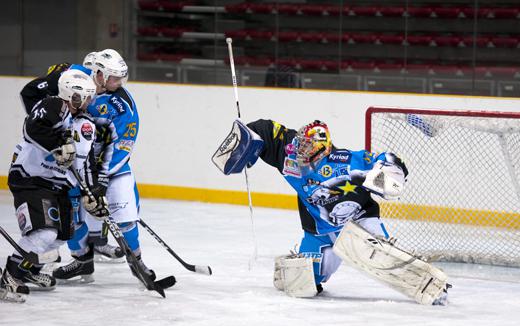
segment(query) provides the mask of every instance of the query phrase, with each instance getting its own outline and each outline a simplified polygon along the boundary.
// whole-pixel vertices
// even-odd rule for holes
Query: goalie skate
[[[343,229],[335,243],[333,249],[335,253],[350,265],[357,268],[421,304],[430,305],[435,302],[442,301],[446,304],[446,299],[444,293],[451,286],[447,284],[447,276],[444,272],[428,263],[396,247],[388,241],[374,237],[355,222],[348,222]]]

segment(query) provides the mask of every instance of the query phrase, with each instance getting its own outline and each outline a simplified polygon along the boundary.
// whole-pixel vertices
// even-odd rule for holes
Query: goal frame
[[[457,110],[447,110],[429,109],[409,108],[370,106],[365,113],[365,148],[367,151],[371,151],[372,113],[386,113],[384,112],[392,113],[413,114],[430,115],[438,115],[440,114],[450,116],[479,117],[496,118],[507,118],[520,119],[520,112],[492,111]]]
[[[493,253],[480,255],[478,252],[466,254],[463,249],[459,256],[459,251],[441,252],[434,248],[425,252],[423,248],[418,251],[425,259],[436,261],[442,261],[475,263],[516,267],[520,267],[520,215],[519,211],[511,213],[490,210],[491,215],[496,218],[505,220],[504,225],[499,224],[494,220],[490,221],[489,225],[481,222],[489,218],[482,214],[488,211],[480,209],[453,207],[460,212],[479,212],[480,219],[478,225],[485,228],[493,227],[493,232],[501,232],[501,228],[507,227],[513,234],[515,244],[510,248],[517,248],[513,257],[503,258],[501,251],[497,256]],[[370,106],[365,113],[365,150],[371,152],[375,150],[381,150],[381,146],[378,142],[378,130],[377,114],[394,114],[428,116],[440,116],[458,118],[479,118],[504,119],[513,119],[520,122],[520,112],[489,111],[461,110],[427,109],[378,106]],[[450,213],[451,206],[445,206],[448,210],[442,212],[443,219],[425,220],[421,223],[450,224],[458,227],[466,225],[475,226],[471,223],[467,223],[463,218],[452,219]],[[508,174],[513,178],[512,183],[516,191],[518,200],[520,200],[520,185],[517,167],[508,170]],[[397,206],[410,207],[416,204],[404,202],[389,202],[383,201],[384,205],[393,209]],[[520,134],[520,128],[515,124],[514,129],[505,129],[507,134]],[[501,128],[488,131],[501,137],[505,132]],[[405,217],[406,220],[419,221],[419,219]],[[428,204],[420,204],[416,206],[423,206],[428,208]],[[435,206],[436,208],[443,207],[443,204]],[[505,227],[506,222],[513,221]],[[407,242],[406,235],[403,239]],[[458,234],[454,230],[453,235]],[[422,228],[416,231],[421,232]],[[391,223],[396,223],[394,219]],[[416,250],[411,248],[407,249]]]

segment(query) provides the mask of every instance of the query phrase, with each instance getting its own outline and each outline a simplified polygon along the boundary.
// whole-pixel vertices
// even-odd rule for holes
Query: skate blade
[[[56,289],[56,286],[44,287],[40,286],[30,283],[25,283],[29,288],[31,292],[34,291],[40,291],[44,292],[48,291],[52,291]]]
[[[15,293],[7,291],[4,289],[0,289],[0,300],[2,300],[6,302],[17,303],[24,303],[26,300],[27,295],[23,294]]]
[[[119,258],[110,258],[100,254],[95,254],[94,257],[94,262],[108,264],[120,264],[126,262],[125,258],[124,256]]]
[[[75,285],[86,284],[94,282],[94,278],[92,274],[88,275],[82,275],[73,277],[69,279],[60,279],[56,278],[57,284],[62,285]]]

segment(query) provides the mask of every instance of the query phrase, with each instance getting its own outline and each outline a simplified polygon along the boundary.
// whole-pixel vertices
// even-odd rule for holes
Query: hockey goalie
[[[304,234],[297,253],[275,258],[274,286],[292,297],[313,297],[322,292],[324,284],[338,269],[342,262],[358,269],[421,304],[447,305],[447,275],[439,269],[411,254],[398,248],[387,232],[379,214],[379,205],[371,196],[378,196],[388,200],[398,199],[402,191],[408,171],[403,161],[391,153],[371,153],[364,150],[354,151],[335,147],[332,143],[327,125],[317,120],[306,125],[297,130],[290,129],[272,120],[259,120],[246,124],[236,119],[231,132],[217,150],[212,159],[216,166],[226,175],[239,172],[254,165],[258,158],[277,169],[297,193],[299,213]]]

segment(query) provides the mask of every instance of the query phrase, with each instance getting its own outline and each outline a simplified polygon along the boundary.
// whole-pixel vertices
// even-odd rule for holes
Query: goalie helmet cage
[[[465,262],[520,267],[520,112],[449,111],[372,107],[366,111],[366,149],[373,152],[393,152],[402,158],[410,171],[403,193],[399,201],[389,202],[378,200],[381,205],[381,215],[391,235],[397,238],[399,246],[433,261]]]

